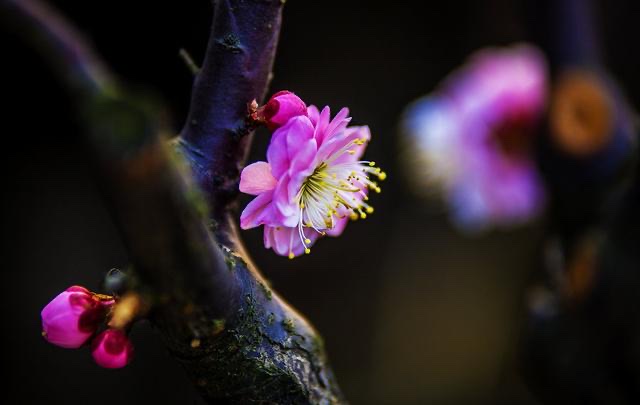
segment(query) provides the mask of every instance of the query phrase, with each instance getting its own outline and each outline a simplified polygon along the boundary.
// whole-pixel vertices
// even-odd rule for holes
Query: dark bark
[[[197,181],[213,205],[212,214],[217,217],[217,222],[224,222],[219,214],[226,212],[227,205],[234,200],[238,192],[238,178],[251,142],[252,128],[246,120],[249,103],[254,99],[259,101],[263,99],[269,83],[281,24],[281,13],[284,0],[220,0],[214,3],[213,24],[204,61],[194,83],[189,114],[178,142],[191,164]]]
[[[214,4],[215,16],[206,58],[195,81],[189,119],[178,142],[180,153],[168,141],[158,108],[154,103],[119,87],[83,40],[63,19],[41,3],[33,1],[4,0],[0,13],[13,21],[20,20],[16,26],[34,46],[49,54],[51,61],[75,97],[85,131],[88,151],[95,157],[96,177],[103,189],[130,255],[132,266],[129,288],[136,290],[151,302],[149,317],[163,336],[169,350],[183,366],[204,397],[212,403],[334,404],[344,402],[326,359],[321,338],[309,323],[271,289],[250,262],[237,233],[233,211],[238,174],[249,146],[251,129],[245,121],[247,104],[255,98],[261,99],[266,92],[279,32],[283,1],[222,0]]]
[[[543,50],[547,56],[551,73],[550,110],[540,130],[538,150],[538,161],[551,197],[549,209],[553,231],[559,233],[568,254],[576,241],[593,228],[602,226],[620,201],[625,186],[624,179],[628,178],[632,169],[636,129],[633,122],[633,116],[628,102],[604,64],[599,35],[596,1],[592,0],[527,0],[527,5],[529,28],[534,40]],[[608,116],[611,122],[605,144],[596,152],[584,155],[573,155],[559,148],[555,142],[551,123],[554,95],[561,81],[576,73],[590,76],[594,86],[599,87],[608,105],[598,114]],[[577,111],[585,106],[576,104],[572,107]]]
[[[607,137],[608,141],[601,149],[587,156],[574,156],[556,148],[553,142],[553,128],[546,119],[538,160],[545,176],[551,200],[549,205],[548,238],[560,242],[547,248],[558,260],[542,264],[540,275],[553,296],[552,310],[532,311],[523,346],[523,370],[529,385],[544,403],[617,404],[635,404],[640,394],[638,387],[640,320],[638,292],[640,288],[640,271],[637,244],[640,237],[640,223],[638,219],[638,192],[640,185],[638,169],[637,128],[634,124],[629,104],[605,68],[600,47],[594,0],[530,0],[529,8],[532,33],[549,58],[552,75],[552,93],[567,72],[588,72],[608,98],[612,124]]]
[[[602,55],[597,28],[595,14],[596,10],[594,0],[527,0],[526,5],[528,24],[535,41],[539,43],[546,52],[553,69],[559,66],[573,65],[582,66],[592,66],[601,63]]]

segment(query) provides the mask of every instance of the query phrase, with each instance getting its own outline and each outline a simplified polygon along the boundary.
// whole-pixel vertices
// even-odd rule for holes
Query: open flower
[[[369,190],[380,192],[378,184],[372,180],[373,175],[383,180],[386,175],[372,162],[361,160],[365,147],[370,138],[369,128],[365,126],[349,127],[348,109],[344,108],[331,120],[329,107],[325,107],[321,112],[314,106],[309,106],[306,115],[293,116],[281,127],[274,132],[267,153],[267,162],[256,162],[246,167],[241,174],[240,191],[257,197],[247,205],[241,216],[241,228],[246,229],[264,225],[264,239],[265,247],[274,249],[277,254],[292,258],[303,253],[309,253],[311,245],[322,235],[338,236],[342,233],[348,219],[366,218],[374,209],[367,203]]]
[[[521,45],[512,48],[483,50],[474,55],[466,66],[455,72],[446,80],[439,91],[414,103],[407,111],[404,126],[411,140],[411,153],[416,154],[420,162],[426,164],[424,176],[430,186],[436,185],[443,191],[451,208],[454,221],[464,229],[477,230],[493,225],[509,225],[523,222],[533,217],[541,210],[544,200],[543,186],[532,157],[532,135],[536,121],[544,106],[546,95],[546,68],[544,59],[540,52],[531,46]]]
[[[64,291],[54,298],[41,312],[43,335],[46,340],[55,345],[66,348],[77,348],[83,345],[96,331],[99,325],[104,321],[107,311],[114,301],[111,297],[93,293],[83,287],[73,286]]]

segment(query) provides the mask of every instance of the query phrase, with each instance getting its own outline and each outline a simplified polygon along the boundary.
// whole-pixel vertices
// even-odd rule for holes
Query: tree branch
[[[634,124],[630,107],[618,85],[610,76],[603,62],[594,0],[531,0],[527,3],[529,14],[529,27],[536,41],[548,56],[553,77],[548,115],[545,125],[540,128],[542,134],[539,146],[540,166],[553,199],[550,205],[551,222],[569,250],[584,233],[602,225],[619,200],[625,185],[621,181],[630,175],[636,141]]]
[[[195,82],[190,117],[179,143],[193,170],[198,187],[192,183],[192,173],[168,143],[159,108],[151,101],[124,91],[106,74],[106,70],[75,30],[50,9],[34,0],[2,2],[0,14],[22,21],[19,30],[28,32],[33,46],[46,52],[75,97],[85,131],[88,149],[95,156],[97,181],[101,183],[133,263],[132,288],[150,298],[152,307],[149,316],[161,333],[171,353],[183,366],[204,397],[210,402],[221,403],[335,404],[344,402],[328,364],[320,337],[307,321],[273,292],[246,258],[228,207],[236,194],[238,170],[249,146],[249,128],[244,122],[246,103],[265,94],[278,35],[282,2],[278,1],[221,0],[215,7],[216,15],[205,62]],[[212,202],[208,204],[202,196],[201,188]]]
[[[248,103],[255,99],[259,101],[263,99],[269,83],[281,24],[282,0],[220,0],[215,3],[213,22],[205,59],[194,83],[189,115],[178,142],[191,164],[200,187],[207,194],[214,215],[224,213],[228,204],[237,197],[239,172],[243,165],[250,145],[252,128],[246,122]],[[217,220],[224,223],[222,217],[218,215]]]
[[[113,78],[101,61],[75,28],[71,26],[48,5],[37,1],[23,0],[3,0],[1,4],[3,21],[25,37],[27,41],[31,43],[48,58],[50,64],[67,87],[78,94],[87,95],[105,91],[114,84]]]

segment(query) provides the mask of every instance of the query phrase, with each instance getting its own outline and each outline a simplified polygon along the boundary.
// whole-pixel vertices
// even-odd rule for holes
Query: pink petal
[[[288,173],[292,177],[302,176],[305,178],[313,174],[316,167],[314,163],[317,152],[317,147],[315,139],[310,139],[307,141],[302,141],[296,151],[296,155],[292,157]]]
[[[259,195],[255,198],[246,206],[241,215],[240,224],[242,229],[248,229],[256,227],[263,224],[268,220],[271,209],[273,195],[273,191],[269,190]]]
[[[319,120],[320,113],[318,109],[315,105],[310,105],[307,109],[308,116],[314,127],[316,126]]]
[[[325,136],[325,131],[328,126],[330,122],[330,108],[327,106],[325,106],[320,114],[317,122],[315,125],[314,139],[315,138],[319,145],[321,145]]]
[[[269,163],[260,161],[261,162],[256,162],[244,168],[241,174],[240,184],[239,187],[240,191],[247,194],[256,195],[260,194],[273,189],[277,183],[277,180],[273,177]]]
[[[370,130],[368,126],[360,126],[356,127],[351,127],[346,129],[345,134],[345,144],[352,141],[356,139],[360,139],[368,142],[371,137]],[[365,150],[367,146],[366,142],[361,145],[354,144],[351,150],[355,150],[355,154],[345,154],[335,160],[332,164],[337,164],[349,162],[355,162],[360,160],[364,154]]]
[[[351,119],[352,118],[348,117],[349,112],[348,108],[342,108],[330,123],[327,127],[324,132],[324,136],[318,140],[318,143],[321,144],[327,141],[336,135],[342,132],[347,126]]]
[[[341,235],[346,227],[346,226],[349,221],[349,216],[335,220],[333,228],[326,230],[326,234],[333,237],[336,237]]]
[[[264,241],[265,248],[269,249],[273,247],[274,245],[274,237],[273,232],[274,234],[275,227],[267,225],[265,225],[264,228],[263,243]]]
[[[274,132],[271,139],[270,144],[267,150],[267,160],[270,165],[272,174],[277,180],[288,170],[290,163],[287,147],[287,126],[285,125]]]
[[[366,126],[348,128],[340,134],[331,138],[320,147],[317,154],[317,163],[329,160],[332,154],[339,152],[343,147],[357,139],[369,140],[371,135],[368,127]],[[359,160],[363,154],[366,147],[366,143],[362,145],[358,145],[354,144],[351,149],[356,152],[352,155],[346,152],[339,158],[331,163],[353,162]]]
[[[314,128],[307,116],[297,116],[289,120],[287,124],[275,131],[273,135],[267,151],[267,158],[271,167],[272,174],[277,180],[289,169],[291,162],[296,156],[300,150],[306,147],[306,142],[313,139]]]
[[[279,227],[273,228],[272,235],[270,238],[270,242],[272,243],[272,247],[277,254],[283,256],[289,256],[291,252],[294,257],[299,256],[305,253],[305,248],[300,238],[299,232],[297,227]],[[307,245],[310,246],[317,240],[320,235],[315,231],[305,227],[305,237],[312,241]]]
[[[284,256],[288,256],[292,250],[293,246],[294,238],[298,237],[297,234],[297,229],[293,227],[276,227],[273,232],[273,248],[275,252],[279,255]]]
[[[273,198],[276,210],[280,214],[278,219],[282,225],[289,227],[293,227],[297,226],[299,218],[299,209],[298,204],[294,199],[290,198],[289,191],[290,190],[289,185],[291,181],[290,176],[286,175],[280,179],[273,193]]]
[[[286,126],[287,143],[286,144],[288,156],[290,161],[295,160],[299,152],[305,149],[311,141],[315,145],[316,143],[313,137],[314,132],[314,128],[307,116],[297,116],[290,119]]]

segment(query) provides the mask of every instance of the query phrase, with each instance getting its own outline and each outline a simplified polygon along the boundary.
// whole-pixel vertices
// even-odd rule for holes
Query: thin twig
[[[188,51],[187,51],[183,48],[182,47],[179,51],[179,55],[193,76],[197,76],[200,70],[200,68],[195,62],[191,56]]]

